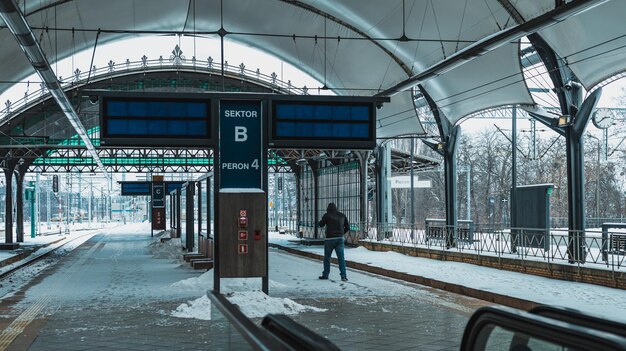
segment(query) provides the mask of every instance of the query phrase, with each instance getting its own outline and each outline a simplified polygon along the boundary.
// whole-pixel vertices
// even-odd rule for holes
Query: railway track
[[[40,262],[44,259],[51,256],[53,253],[57,253],[59,249],[67,248],[69,244],[75,243],[89,235],[89,237],[96,235],[101,229],[95,229],[79,235],[67,237],[63,240],[60,240],[49,245],[41,248],[35,251],[23,259],[8,265],[0,269],[0,281],[3,281],[23,269]],[[87,239],[81,241],[81,245],[86,240]]]

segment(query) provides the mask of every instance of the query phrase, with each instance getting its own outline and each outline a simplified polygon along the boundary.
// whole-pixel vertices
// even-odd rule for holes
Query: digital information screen
[[[126,196],[152,196],[152,182],[146,182],[126,181],[124,182],[119,182],[121,186],[121,195]],[[161,182],[165,188],[163,192],[164,194],[168,194],[175,190],[182,188],[184,182],[176,181],[168,181],[164,182]]]
[[[166,193],[169,194],[173,191],[180,189],[181,189],[184,183],[185,182],[165,182],[166,188]]]
[[[375,108],[372,102],[347,102],[339,101],[335,102],[315,101],[272,101],[270,147],[329,148],[371,148],[375,146]]]
[[[147,196],[151,195],[151,182],[120,182],[121,188],[121,195],[128,196]]]
[[[210,100],[176,98],[172,99],[147,97],[111,97],[103,96],[101,100],[101,144],[107,146],[206,146],[211,138],[211,105]]]

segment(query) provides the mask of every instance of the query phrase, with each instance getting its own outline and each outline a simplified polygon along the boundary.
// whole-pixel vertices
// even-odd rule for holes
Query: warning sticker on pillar
[[[222,100],[220,104],[220,144],[219,148],[220,162],[219,166],[220,174],[220,189],[229,188],[262,188],[263,161],[262,116],[261,101],[241,100]]]

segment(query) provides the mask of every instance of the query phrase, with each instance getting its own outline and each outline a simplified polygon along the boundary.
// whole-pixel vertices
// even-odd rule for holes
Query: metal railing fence
[[[603,235],[602,230],[571,231],[564,229],[511,228],[491,230],[483,227],[473,229],[470,236],[466,228],[441,225],[435,230],[431,227],[429,232],[423,225],[372,223],[354,223],[352,233],[360,241],[389,244],[397,246],[421,248],[429,250],[465,252],[484,256],[501,257],[529,261],[567,264],[614,271],[626,270],[626,230],[610,230]]]
[[[578,265],[597,265],[606,269],[617,270],[624,269],[626,262],[626,230],[609,230],[603,239],[602,230],[571,231],[563,229],[510,228],[495,230],[490,230],[486,228],[473,229],[472,235],[468,235],[466,228],[441,225],[434,231],[432,227],[427,230],[424,226],[408,225],[369,224],[362,226],[363,230],[360,235],[360,241],[380,242],[394,245],[423,248],[435,250],[449,250],[461,252],[469,252],[479,255],[485,255],[512,258],[522,260],[542,261],[560,263],[568,263]]]

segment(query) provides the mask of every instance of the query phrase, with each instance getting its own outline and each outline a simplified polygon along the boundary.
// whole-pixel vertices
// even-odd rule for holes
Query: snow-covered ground
[[[615,320],[626,322],[626,291],[617,289],[581,283],[557,280],[519,273],[455,262],[443,261],[408,256],[394,252],[383,252],[371,251],[361,247],[353,249],[346,248],[346,256],[347,260],[451,283],[528,300],[543,304],[558,305],[568,307]],[[270,233],[270,242],[289,247],[299,250],[323,255],[323,246],[303,246],[290,241],[294,239],[292,236]]]
[[[120,224],[118,223],[110,223],[94,224],[90,227],[85,223],[74,227],[70,232],[59,234],[56,230],[53,232],[48,232],[43,235],[38,235],[33,238],[24,234],[24,242],[20,243],[20,248],[44,247],[37,250],[37,255],[47,251],[52,250],[58,246],[63,245],[63,250],[70,251],[75,247],[81,244],[103,229],[110,230]],[[13,251],[0,251],[0,262],[8,259],[19,254],[20,249]],[[4,266],[0,268],[0,274],[12,268],[16,265],[21,263],[17,262],[10,265]],[[0,235],[0,242],[4,242],[4,236]],[[64,245],[69,242],[73,244]]]
[[[221,279],[221,292],[246,315],[251,318],[264,316],[269,313],[277,313],[290,315],[305,312],[320,312],[326,310],[297,303],[292,299],[306,299],[333,298],[344,299],[361,304],[375,304],[379,297],[415,296],[445,306],[447,301],[438,301],[435,295],[399,281],[385,279],[366,273],[350,272],[350,282],[340,282],[338,271],[335,266],[331,271],[330,280],[318,280],[322,267],[321,262],[286,254],[274,249],[270,249],[269,296],[261,293],[261,278],[245,278]],[[167,287],[168,291],[195,292],[200,297],[180,305],[171,315],[184,318],[211,319],[211,304],[205,293],[213,288],[213,270],[209,270],[201,275],[176,282]],[[462,306],[447,306],[462,310]]]

